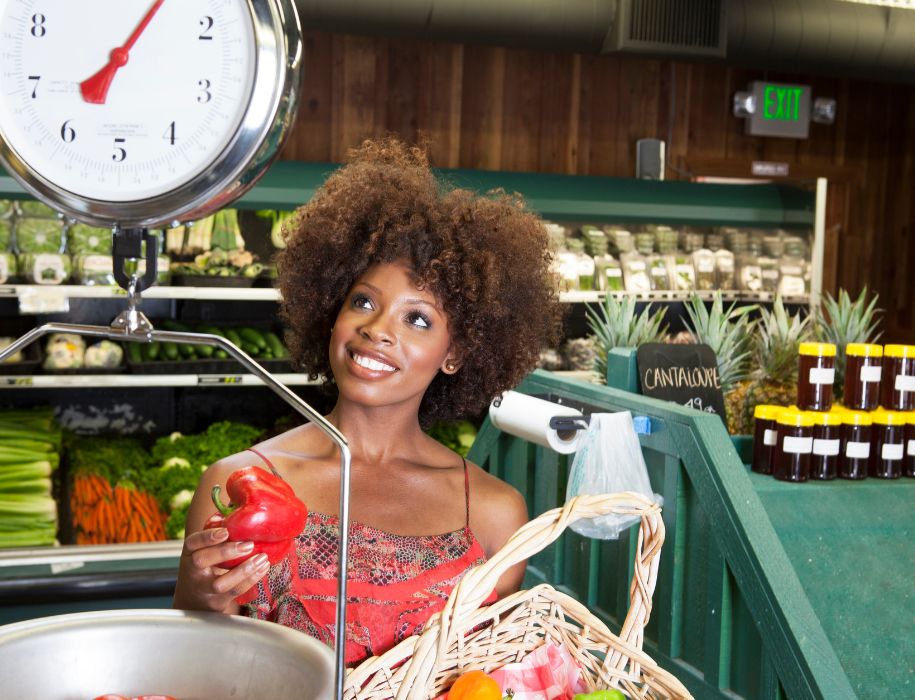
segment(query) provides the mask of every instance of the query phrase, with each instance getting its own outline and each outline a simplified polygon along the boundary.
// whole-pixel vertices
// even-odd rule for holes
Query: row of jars
[[[894,344],[884,346],[866,343],[849,343],[845,348],[846,367],[844,381],[843,403],[846,408],[859,411],[873,411],[879,406],[892,411],[915,411],[915,346]],[[808,342],[799,345],[797,405],[801,410],[828,412],[832,406],[836,348],[835,344]]]
[[[858,480],[870,477],[893,479],[903,476],[915,477],[915,413],[880,409],[869,412],[836,407],[826,412],[803,411],[795,407],[787,408],[769,405],[758,405],[754,410],[755,428],[753,459],[751,467],[754,472],[773,475],[777,479],[786,481],[829,480],[839,478]]]

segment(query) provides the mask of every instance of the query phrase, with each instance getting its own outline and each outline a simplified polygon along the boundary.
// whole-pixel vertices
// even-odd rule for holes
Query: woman
[[[496,395],[516,385],[535,367],[540,348],[557,341],[561,319],[543,224],[517,201],[505,196],[477,197],[467,191],[447,190],[432,174],[423,151],[389,140],[364,143],[297,214],[278,262],[283,316],[292,357],[299,367],[314,376],[324,375],[337,387],[337,401],[327,418],[347,437],[352,455],[346,661],[351,664],[381,653],[421,628],[442,605],[463,572],[494,554],[529,517],[524,499],[515,489],[431,439],[422,429],[437,420],[478,415]],[[316,427],[308,423],[213,464],[204,475],[190,508],[175,597],[175,607],[245,614],[280,622],[333,644],[338,536],[339,456],[333,443]],[[217,563],[251,552],[251,543],[230,542],[224,529],[202,530],[214,508],[208,493],[235,470],[254,464],[275,470],[308,506],[310,516],[292,557],[271,567],[261,554],[226,572]],[[501,578],[493,595],[503,596],[520,588],[525,564],[519,564]],[[234,599],[254,587],[257,598],[242,609]]]

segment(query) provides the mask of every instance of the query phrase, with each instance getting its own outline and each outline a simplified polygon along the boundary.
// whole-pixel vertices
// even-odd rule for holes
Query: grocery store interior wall
[[[393,133],[409,140],[427,137],[435,166],[448,167],[634,177],[636,140],[648,136],[668,141],[667,177],[712,176],[749,177],[752,160],[788,162],[790,177],[804,180],[822,176],[830,180],[823,288],[835,292],[840,286],[854,293],[866,284],[880,293],[887,341],[915,343],[915,277],[908,272],[915,266],[915,87],[910,85],[758,71],[719,64],[690,63],[634,57],[495,47],[307,31],[303,96],[295,130],[282,155],[287,160],[341,162],[348,148],[368,136]],[[751,80],[763,79],[811,83],[814,95],[837,99],[837,119],[834,125],[812,124],[808,140],[751,137],[743,134],[743,122],[731,116],[731,97]]]

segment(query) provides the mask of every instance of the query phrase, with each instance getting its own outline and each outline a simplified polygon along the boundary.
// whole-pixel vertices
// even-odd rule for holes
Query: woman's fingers
[[[234,597],[240,596],[258,583],[269,571],[269,560],[266,554],[260,553],[227,572],[216,577],[213,582],[214,591],[221,594],[230,594]]]
[[[211,528],[202,530],[192,533],[186,537],[184,547],[187,552],[193,552],[228,540],[228,530],[225,528]]]

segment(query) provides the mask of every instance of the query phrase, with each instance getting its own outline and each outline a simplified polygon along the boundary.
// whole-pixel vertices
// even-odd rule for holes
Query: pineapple
[[[631,297],[615,298],[612,294],[607,294],[597,312],[590,304],[586,306],[586,316],[590,329],[594,333],[596,355],[593,369],[598,373],[601,383],[606,383],[607,371],[607,357],[610,350],[617,347],[637,347],[642,344],[662,341],[668,329],[661,326],[667,307],[661,308],[652,315],[650,303],[640,314],[636,314],[636,300]]]
[[[873,343],[883,334],[876,331],[879,323],[875,316],[883,310],[875,308],[879,296],[875,294],[868,304],[866,286],[856,300],[852,301],[850,296],[844,289],[840,289],[837,300],[827,293],[816,313],[816,334],[819,341],[835,344],[837,349],[835,380],[833,394],[837,401],[841,400],[844,386],[845,360],[844,348],[849,343]]]
[[[715,353],[718,365],[719,379],[725,399],[728,429],[732,434],[737,433],[735,419],[741,416],[752,345],[752,331],[754,323],[749,314],[756,309],[755,305],[739,307],[733,304],[725,310],[720,292],[716,292],[710,310],[696,293],[684,305],[689,318],[688,323],[694,341],[708,345]]]
[[[753,355],[756,367],[745,387],[742,410],[733,427],[742,434],[751,433],[754,408],[760,404],[787,406],[796,401],[797,385],[798,350],[800,343],[809,339],[812,334],[812,316],[802,317],[801,312],[791,315],[786,310],[780,296],[777,296],[771,311],[761,307]]]

